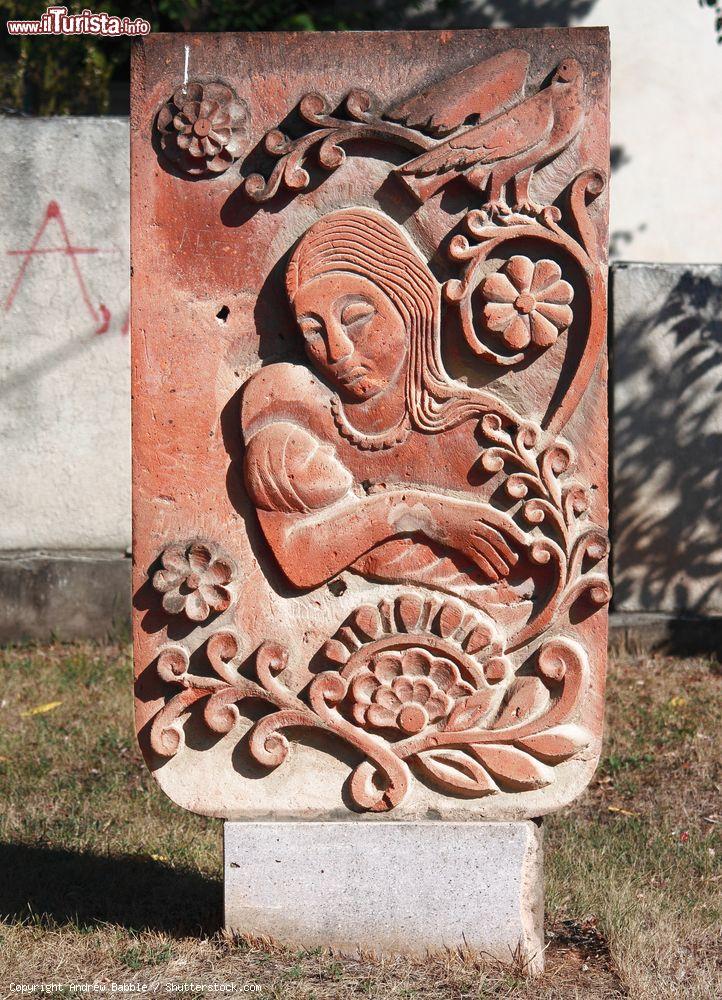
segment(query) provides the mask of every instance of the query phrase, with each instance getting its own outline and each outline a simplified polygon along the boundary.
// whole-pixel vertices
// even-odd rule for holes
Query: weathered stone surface
[[[615,523],[615,605],[622,611],[680,614],[719,615],[722,611],[722,541],[720,537],[720,498],[722,494],[722,397],[719,391],[722,367],[722,265],[677,266],[636,263],[616,266],[613,276],[615,374],[613,427]]]
[[[77,550],[73,552],[44,552],[10,551],[0,552],[0,643],[60,640],[126,638],[130,631],[131,561],[124,554],[111,551]]]
[[[606,310],[607,40],[605,31],[152,37],[136,48],[132,118],[134,315],[134,586],[138,729],[145,756],[165,791],[184,806],[223,817],[330,817],[357,810],[412,816],[520,818],[541,815],[572,799],[589,780],[599,751],[606,649]],[[247,114],[232,129],[221,123],[221,103],[199,95],[213,81]],[[178,143],[194,162],[180,164],[163,144],[172,94]],[[239,170],[214,158],[243,141]]]
[[[508,964],[515,957],[534,973],[543,967],[543,905],[542,832],[539,825],[528,821],[512,823],[467,822],[395,823],[324,822],[226,823],[224,841],[225,924],[228,929],[253,935],[264,935],[295,945],[331,947],[352,954],[358,950],[422,955],[447,949],[471,950]]]
[[[3,457],[3,473],[0,477],[0,550],[117,550],[120,554],[130,545],[130,385],[128,333],[129,259],[128,129],[124,119],[17,119],[2,118],[4,157],[0,180],[0,200],[3,215],[0,236],[0,324],[2,328],[2,362],[0,366],[0,453]]]

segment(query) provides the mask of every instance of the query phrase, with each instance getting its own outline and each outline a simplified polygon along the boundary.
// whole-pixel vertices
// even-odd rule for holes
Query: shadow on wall
[[[614,494],[613,515],[615,602],[616,610],[706,614],[722,613],[722,540],[720,536],[720,509],[722,498],[722,266],[691,267],[635,264],[616,266],[613,273]]]

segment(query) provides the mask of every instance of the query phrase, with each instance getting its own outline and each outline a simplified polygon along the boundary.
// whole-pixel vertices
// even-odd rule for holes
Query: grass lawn
[[[480,966],[465,956],[449,955],[424,961],[345,959],[324,952],[281,949],[268,942],[228,938],[221,930],[221,822],[183,812],[164,797],[143,764],[131,731],[131,661],[128,647],[83,644],[0,650],[0,997],[15,996],[12,983],[137,983],[165,992],[168,984],[236,983],[236,994],[247,984],[259,984],[261,997],[328,998],[555,998],[709,998],[722,995],[719,967],[720,875],[720,723],[719,666],[701,659],[618,657],[610,666],[605,755],[592,785],[576,804],[546,820],[547,972],[532,983],[519,973]]]

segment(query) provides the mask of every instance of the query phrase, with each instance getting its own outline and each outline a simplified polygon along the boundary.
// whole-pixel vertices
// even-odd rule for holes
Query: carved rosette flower
[[[573,287],[561,277],[561,269],[554,260],[543,259],[535,263],[526,257],[517,255],[510,258],[500,271],[490,275],[483,281],[481,290],[485,303],[483,314],[488,330],[499,336],[508,347],[517,350],[525,349],[531,343],[540,348],[550,347],[571,324],[574,315],[570,306],[573,298]]]
[[[196,542],[186,545],[173,545],[166,548],[161,555],[162,568],[153,575],[152,582],[154,588],[163,595],[162,602],[164,610],[170,614],[185,614],[191,621],[202,622],[208,619],[212,613],[226,611],[233,600],[232,585],[234,573],[231,561],[212,544]]]
[[[161,146],[167,157],[186,173],[194,175],[223,173],[241,154],[247,116],[247,110],[243,102],[236,100],[230,88],[218,83],[205,84],[190,82],[177,90],[159,113],[157,123]]]
[[[352,714],[357,724],[383,728],[395,728],[406,734],[414,734],[422,731],[427,725],[448,718],[457,700],[474,693],[474,687],[462,680],[457,666],[449,660],[432,655],[424,649],[417,648],[404,651],[386,651],[373,658],[366,669],[355,676],[351,686]]]

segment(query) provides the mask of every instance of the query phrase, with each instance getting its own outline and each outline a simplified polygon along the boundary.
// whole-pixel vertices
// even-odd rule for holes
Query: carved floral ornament
[[[322,730],[354,748],[360,759],[349,780],[349,796],[358,808],[383,812],[403,802],[415,777],[437,790],[474,798],[535,791],[553,784],[567,763],[588,756],[598,736],[585,721],[593,673],[590,653],[576,638],[570,612],[589,618],[610,600],[607,533],[594,519],[593,484],[579,473],[574,449],[561,434],[593,378],[605,338],[604,264],[590,207],[606,183],[596,169],[581,170],[567,185],[564,209],[535,204],[528,189],[536,166],[552,161],[573,142],[584,122],[584,68],[572,57],[559,62],[547,86],[525,97],[528,54],[514,49],[455,75],[427,93],[382,110],[364,91],[350,91],[337,117],[330,112],[336,102],[311,92],[299,102],[300,118],[311,128],[293,139],[274,129],[265,136],[265,148],[275,162],[267,178],[255,173],[243,181],[246,196],[262,205],[284,188],[295,193],[311,186],[310,156],[327,171],[342,168],[350,140],[377,139],[407,150],[411,159],[389,171],[422,204],[457,177],[487,197],[483,208],[469,210],[447,251],[459,274],[441,286],[406,230],[379,210],[349,207],[328,213],[307,228],[290,255],[285,274],[287,300],[309,364],[275,363],[260,368],[243,387],[244,485],[269,550],[292,589],[311,592],[348,570],[367,581],[401,588],[399,596],[360,603],[318,650],[326,668],[302,688],[294,680],[309,664],[293,664],[282,644],[266,640],[256,647],[231,627],[216,632],[202,644],[164,646],[156,660],[159,679],[176,689],[152,721],[151,748],[164,759],[184,748],[184,724],[191,712],[214,734],[245,737],[238,704],[256,698],[268,712],[252,724],[244,744],[258,763],[272,770],[291,752],[287,731]],[[442,309],[458,309],[465,344],[479,361],[504,369],[536,360],[561,338],[574,339],[578,361],[541,424],[518,411],[492,390],[454,380],[444,367]],[[204,544],[167,548],[153,582],[167,610],[201,622],[233,601],[234,570],[228,557]],[[172,140],[198,162],[213,152],[196,133],[199,118],[213,122],[207,93],[196,93],[164,124]],[[458,465],[458,482],[450,485],[429,461],[428,441],[439,434]],[[496,483],[493,491],[475,493],[471,470]],[[475,442],[454,435],[472,420]],[[278,413],[268,402],[283,399]]]
[[[168,546],[161,554],[161,568],[155,572],[152,578],[152,585],[162,596],[162,608],[169,614],[183,614],[193,622],[203,622],[213,614],[223,612],[229,608],[233,600],[234,568],[231,560],[212,543],[193,542],[186,544]]]
[[[192,176],[208,174],[212,176],[225,172],[242,153],[248,115],[245,103],[236,99],[231,89],[219,83],[202,83],[192,81],[177,88],[172,97],[160,110],[157,120],[157,127],[163,152],[180,170]]]
[[[539,348],[550,347],[571,324],[574,315],[569,305],[573,298],[573,290],[570,284],[561,278],[561,268],[554,260],[544,259],[534,263],[527,257],[515,255],[497,272],[483,280],[482,289],[486,304],[483,311],[486,327],[501,338],[508,348],[521,351],[532,343]]]
[[[220,736],[232,731],[240,719],[237,705],[248,698],[263,701],[273,710],[251,727],[248,743],[250,754],[259,763],[273,770],[287,759],[290,747],[283,729],[315,729],[331,733],[357,750],[366,759],[353,770],[348,783],[349,794],[358,808],[383,812],[401,803],[411,788],[413,772],[435,787],[472,797],[543,788],[555,781],[555,767],[587,749],[591,735],[568,719],[587,690],[589,669],[586,653],[577,642],[561,638],[547,641],[537,653],[534,674],[517,677],[495,650],[492,622],[487,627],[488,645],[472,656],[463,647],[480,626],[454,603],[408,595],[397,600],[359,608],[334,644],[344,645],[346,662],[340,671],[334,658],[328,661],[331,668],[315,676],[302,696],[283,683],[289,657],[283,647],[268,641],[255,653],[255,679],[245,675],[240,667],[246,653],[238,636],[232,631],[217,632],[206,642],[205,653],[213,675],[192,673],[188,653],[182,645],[163,648],[156,667],[161,680],[182,688],[154,718],[150,744],[161,757],[172,757],[184,746],[183,716],[195,702],[203,701],[203,718],[210,731]]]

